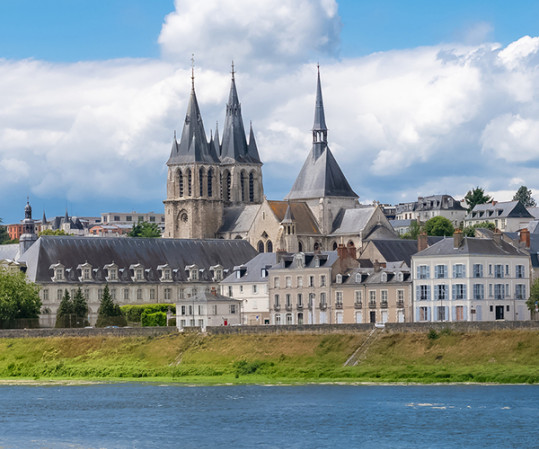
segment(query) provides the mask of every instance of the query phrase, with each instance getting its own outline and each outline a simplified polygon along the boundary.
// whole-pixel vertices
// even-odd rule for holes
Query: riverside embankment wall
[[[27,338],[60,337],[116,336],[134,336],[153,337],[178,333],[177,327],[138,327],[136,328],[101,328],[55,329],[48,328],[36,329],[8,329],[0,330],[0,338]],[[332,334],[362,332],[371,331],[373,324],[325,324],[323,325],[274,325],[252,326],[219,326],[206,328],[206,333],[212,335],[236,335],[240,334],[247,335],[282,334],[290,333],[297,334]],[[539,321],[499,321],[497,322],[412,323],[386,323],[382,331],[390,333],[416,333],[427,332],[431,329],[438,331],[449,329],[456,332],[472,332],[511,329],[539,330]],[[184,332],[199,332],[199,329],[189,329]]]

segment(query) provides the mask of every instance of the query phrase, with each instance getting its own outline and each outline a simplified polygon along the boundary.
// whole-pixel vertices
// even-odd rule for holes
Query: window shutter
[[[421,300],[420,291],[421,293],[421,288],[420,286],[416,286],[416,300]]]
[[[439,293],[440,289],[439,286],[435,286],[434,295],[434,299],[437,300],[439,299]]]
[[[430,300],[431,300],[431,286],[427,286],[427,298],[425,299]]]
[[[452,298],[453,300],[457,299],[457,287],[454,283],[452,286]]]
[[[463,299],[468,299],[467,296],[467,286],[465,283],[462,288],[463,288]]]
[[[426,279],[430,279],[430,267],[428,266],[426,266]]]

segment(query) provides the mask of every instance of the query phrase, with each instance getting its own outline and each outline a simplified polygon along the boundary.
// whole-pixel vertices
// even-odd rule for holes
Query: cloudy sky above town
[[[207,133],[223,122],[230,83],[230,63],[234,59],[237,84],[246,128],[252,122],[263,163],[265,193],[269,199],[282,199],[288,192],[310,148],[316,78],[316,63],[320,63],[329,145],[361,202],[399,203],[424,195],[447,193],[459,199],[473,186],[481,186],[497,200],[509,200],[522,183],[532,189],[539,200],[539,3],[535,1],[458,1],[342,0],[163,0],[53,1],[0,1],[0,216],[6,224],[21,219],[26,199],[29,195],[35,218],[65,214],[88,216],[113,211],[162,211],[165,194],[166,163],[175,129],[180,134],[190,91],[191,54],[195,54],[196,91]]]

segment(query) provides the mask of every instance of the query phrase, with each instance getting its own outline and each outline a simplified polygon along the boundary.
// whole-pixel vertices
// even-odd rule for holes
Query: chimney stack
[[[498,229],[496,229],[493,235],[493,239],[496,245],[500,246],[501,244],[501,240],[502,234],[500,230]]]
[[[211,289],[211,293],[213,296],[217,296],[217,292],[215,287],[214,285]]]
[[[418,236],[418,252],[425,250],[428,246],[428,240],[427,235],[423,230]]]
[[[520,242],[524,244],[525,247],[529,249],[530,247],[530,231],[527,229],[525,228],[520,231]]]
[[[337,248],[338,258],[341,259],[346,259],[348,255],[348,252],[344,244],[340,243]]]
[[[352,243],[350,247],[349,245],[348,248],[349,256],[354,259],[357,259],[357,254],[355,246]]]
[[[456,229],[454,233],[454,248],[456,249],[460,247],[463,241],[463,233],[460,229]]]
[[[379,272],[381,269],[381,265],[379,261],[377,260],[375,260],[373,264],[374,268],[374,272]]]

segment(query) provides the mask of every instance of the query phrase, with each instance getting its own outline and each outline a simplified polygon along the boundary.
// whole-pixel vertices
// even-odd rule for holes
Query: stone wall
[[[33,329],[8,329],[0,330],[0,338],[31,338],[54,337],[78,337],[101,336],[120,336],[124,337],[133,336],[151,337],[177,333],[178,331],[176,327],[139,327],[137,328],[77,328],[55,329],[51,328]]]

